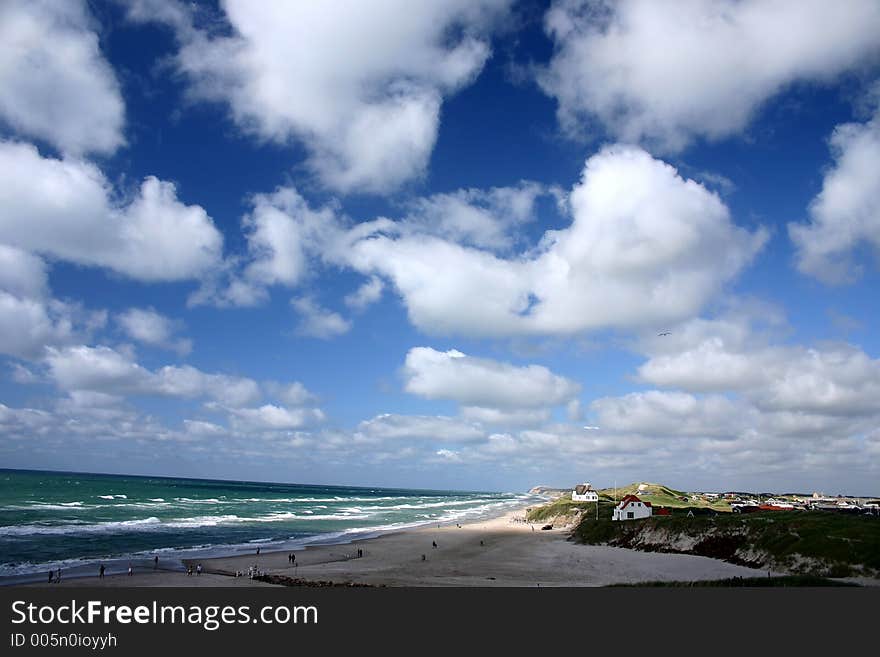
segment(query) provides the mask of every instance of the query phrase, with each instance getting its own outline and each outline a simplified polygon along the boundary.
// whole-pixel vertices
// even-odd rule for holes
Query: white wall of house
[[[643,502],[631,502],[617,504],[613,511],[612,520],[627,520],[645,518],[652,516],[652,508]]]
[[[578,494],[573,491],[571,497],[572,501],[585,502],[598,502],[598,493],[594,491],[587,491],[582,494]]]

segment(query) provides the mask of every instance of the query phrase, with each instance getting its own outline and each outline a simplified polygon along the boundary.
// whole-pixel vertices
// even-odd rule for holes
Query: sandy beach
[[[413,587],[460,586],[574,587],[657,581],[689,581],[744,577],[766,576],[767,572],[698,556],[641,552],[613,547],[580,545],[567,540],[569,528],[541,529],[522,520],[523,510],[518,510],[500,517],[466,524],[420,527],[348,544],[311,546],[295,552],[295,565],[288,562],[288,551],[201,559],[202,575],[160,570],[103,578],[68,579],[52,586],[272,586],[247,577],[248,568],[255,566],[261,571],[307,582]],[[233,576],[238,571],[244,573],[242,577]]]

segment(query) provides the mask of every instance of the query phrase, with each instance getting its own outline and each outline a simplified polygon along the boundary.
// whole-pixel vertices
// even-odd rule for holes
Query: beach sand
[[[309,582],[415,587],[436,586],[517,586],[522,587],[553,586],[601,586],[618,583],[636,583],[652,581],[688,581],[767,576],[768,571],[749,568],[699,556],[642,552],[620,548],[582,545],[567,540],[570,527],[543,531],[540,524],[532,525],[523,521],[520,509],[498,518],[465,524],[419,527],[348,544],[311,546],[296,551],[296,566],[288,562],[288,552],[271,552],[200,560],[205,572],[198,576],[177,572],[159,571],[109,577],[65,580],[59,586],[234,586],[269,585],[246,576],[249,567],[256,565],[263,572]],[[243,577],[231,577],[237,570],[246,573]],[[362,557],[356,558],[358,548],[364,552]]]

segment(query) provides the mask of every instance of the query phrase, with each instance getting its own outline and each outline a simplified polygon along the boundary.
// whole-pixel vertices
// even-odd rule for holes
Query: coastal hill
[[[534,495],[541,495],[553,497],[558,497],[558,496],[570,493],[570,489],[563,489],[562,488],[539,485],[531,488],[527,493]]]
[[[628,495],[635,495],[649,502],[656,507],[707,509],[726,512],[731,510],[730,505],[720,497],[716,499],[706,496],[702,493],[677,490],[663,484],[644,482],[638,482],[616,488],[607,488],[598,490],[601,499],[614,500],[619,500]]]
[[[582,515],[572,532],[571,538],[582,543],[628,548],[645,551],[690,554],[715,558],[754,568],[771,568],[776,571],[824,577],[857,577],[880,578],[880,517],[868,515],[854,515],[825,511],[763,511],[745,514],[723,513],[718,514],[655,516],[639,520],[616,522],[606,516],[596,520],[588,513]]]
[[[649,552],[677,553],[711,557],[740,565],[802,575],[825,577],[853,577],[880,578],[880,516],[868,514],[852,514],[818,510],[764,510],[747,513],[735,513],[724,495],[680,491],[661,484],[649,483],[634,483],[626,486],[598,490],[600,503],[572,502],[569,490],[559,490],[550,502],[527,510],[529,521],[569,527],[571,539],[581,543],[626,548]],[[618,523],[611,520],[614,503],[629,494],[636,495],[656,508],[665,507],[672,513]]]

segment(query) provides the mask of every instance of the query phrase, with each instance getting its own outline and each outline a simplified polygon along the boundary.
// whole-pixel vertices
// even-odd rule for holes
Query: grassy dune
[[[657,516],[642,520],[617,522],[606,519],[595,520],[586,515],[573,531],[572,538],[583,543],[609,545],[651,551],[676,552],[703,555],[749,566],[774,568],[792,573],[825,577],[867,576],[880,578],[880,518],[868,516],[855,516],[828,512],[778,511],[746,514],[687,515]]]

